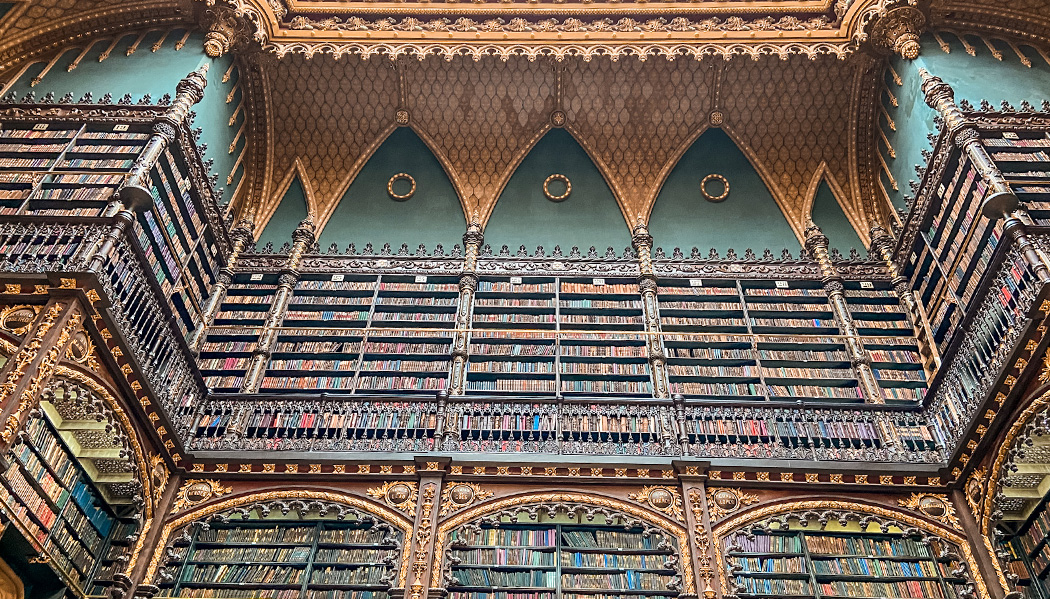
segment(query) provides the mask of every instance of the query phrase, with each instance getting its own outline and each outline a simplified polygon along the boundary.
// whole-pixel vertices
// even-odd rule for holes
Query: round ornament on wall
[[[730,190],[730,185],[728,181],[723,175],[713,173],[704,177],[700,183],[700,190],[705,199],[711,202],[716,203],[724,201],[728,197]],[[716,194],[709,191],[709,187],[712,182],[720,182],[722,185],[721,193]]]
[[[406,173],[397,173],[390,178],[387,185],[387,191],[390,198],[396,201],[406,201],[413,196],[417,188],[415,179],[410,175]],[[394,184],[400,181],[406,181],[410,184],[410,188],[405,194],[399,194],[394,191]]]
[[[559,174],[552,174],[543,181],[543,192],[546,198],[553,202],[561,202],[568,198],[572,190],[572,186],[570,181],[565,175]],[[555,181],[559,181],[565,183],[565,190],[562,194],[556,195],[551,192],[550,184]]]

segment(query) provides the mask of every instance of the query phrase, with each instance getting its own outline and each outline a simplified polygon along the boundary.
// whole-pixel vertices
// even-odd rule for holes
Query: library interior
[[[0,0],[0,599],[1050,599],[1050,2],[1030,0]]]

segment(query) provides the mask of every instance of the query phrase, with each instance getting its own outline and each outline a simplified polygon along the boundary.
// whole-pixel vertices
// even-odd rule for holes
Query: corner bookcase
[[[564,514],[546,523],[520,524],[507,522],[482,524],[476,528],[454,531],[450,535],[449,567],[446,576],[450,599],[638,599],[646,597],[678,597],[680,581],[676,545],[664,535],[639,526],[590,523],[586,518]]]
[[[282,599],[386,599],[391,584],[396,579],[400,562],[403,533],[369,519],[338,520],[334,518],[295,519],[276,511],[267,516],[241,522],[212,522],[207,526],[195,526],[174,542],[160,573],[161,597]]]
[[[0,478],[0,499],[10,512],[15,529],[70,583],[88,595],[102,595],[112,582],[118,564],[117,558],[128,550],[137,528],[135,521],[123,513],[118,513],[96,486],[62,434],[46,416],[30,419],[20,440],[7,455],[10,465]]]
[[[863,599],[890,598],[913,599],[956,599],[969,582],[957,572],[957,557],[942,557],[943,542],[927,539],[901,531],[882,534],[863,531],[857,524],[854,531],[828,532],[817,528],[776,530],[763,532],[735,534],[723,540],[729,585],[740,599],[781,599],[787,597],[818,599]]]
[[[1011,572],[1018,576],[1018,584],[1026,588],[1029,599],[1050,599],[1050,510],[1047,510],[1047,499],[1045,495],[1026,520],[1020,523],[1013,534],[1006,534],[1001,546],[1009,553],[1007,564]]]

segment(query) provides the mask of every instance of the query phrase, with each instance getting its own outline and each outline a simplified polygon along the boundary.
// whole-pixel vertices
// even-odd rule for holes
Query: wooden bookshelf
[[[727,570],[736,595],[746,599],[768,599],[788,597],[819,599],[897,597],[917,599],[955,599],[967,581],[953,576],[952,571],[956,565],[951,558],[938,557],[936,545],[904,534],[833,533],[802,530],[785,530],[781,532],[757,533],[750,538],[742,534],[725,540]]]
[[[267,519],[235,524],[212,524],[207,530],[196,526],[188,540],[176,543],[174,555],[165,561],[162,571],[161,595],[173,597],[248,597],[275,599],[385,599],[395,575],[404,534],[374,527],[372,522],[354,521]]]
[[[641,529],[618,526],[594,526],[571,523],[571,519],[565,523],[530,525],[502,524],[498,529],[484,524],[478,533],[452,532],[450,542],[452,565],[450,569],[449,597],[457,599],[551,599],[558,597],[676,597],[678,592],[672,588],[679,572],[671,565],[675,551],[670,545],[661,543],[659,535],[643,536]]]
[[[117,564],[116,558],[128,548],[128,539],[137,529],[134,521],[121,518],[105,500],[62,437],[45,416],[30,420],[25,438],[10,450],[11,465],[0,479],[0,500],[7,506],[17,528],[31,545],[49,558],[51,565],[76,586],[94,595],[102,595],[111,583]]]

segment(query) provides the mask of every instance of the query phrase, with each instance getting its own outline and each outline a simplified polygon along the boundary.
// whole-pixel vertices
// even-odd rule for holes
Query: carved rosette
[[[236,46],[247,43],[252,37],[251,27],[231,9],[224,6],[216,6],[204,12],[203,24],[206,30],[204,45],[205,52],[209,57],[216,58],[223,56]]]
[[[902,6],[889,11],[884,15],[875,20],[871,27],[871,38],[876,47],[883,50],[892,52],[907,60],[914,60],[919,56],[920,50],[919,37],[925,28],[927,21],[925,15],[919,10],[912,6]]]

